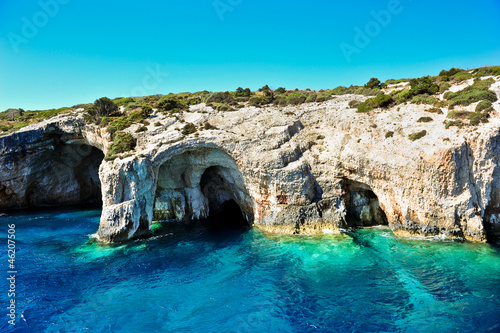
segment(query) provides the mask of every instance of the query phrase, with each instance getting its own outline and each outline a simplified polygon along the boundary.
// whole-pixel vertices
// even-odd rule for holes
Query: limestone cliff
[[[253,225],[271,232],[294,233],[328,233],[351,227],[388,224],[398,236],[441,236],[445,238],[481,241],[500,234],[500,173],[499,169],[500,139],[500,104],[496,103],[488,123],[479,126],[444,128],[448,110],[443,108],[443,114],[429,113],[427,105],[403,104],[388,110],[375,110],[369,113],[358,113],[348,106],[350,101],[366,99],[357,95],[343,95],[326,102],[283,107],[247,108],[232,112],[218,112],[202,104],[192,106],[190,111],[176,117],[153,114],[151,123],[160,122],[161,126],[149,125],[147,132],[135,133],[137,124],[127,130],[138,138],[138,146],[129,156],[108,161],[102,160],[109,143],[109,135],[95,125],[87,125],[79,114],[62,116],[0,138],[0,209],[103,200],[103,210],[98,235],[103,241],[121,241],[150,233],[152,220],[183,221],[202,219],[218,214],[228,202],[237,204],[244,219]],[[200,126],[208,122],[217,129],[202,130],[184,137],[179,131],[186,122]],[[426,135],[415,141],[409,140],[409,135],[426,130]],[[500,81],[490,88],[500,96]],[[423,116],[433,120],[425,123],[416,121]]]

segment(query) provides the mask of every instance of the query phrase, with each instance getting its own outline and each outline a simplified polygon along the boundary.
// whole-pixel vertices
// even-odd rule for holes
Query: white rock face
[[[364,96],[344,95],[323,103],[314,103],[293,107],[244,108],[233,112],[217,112],[203,105],[193,106],[191,111],[175,118],[158,116],[150,122],[161,122],[161,127],[151,127],[148,131],[138,134],[138,146],[130,157],[102,162],[99,169],[103,209],[98,235],[104,241],[122,241],[150,233],[152,220],[165,220],[182,222],[206,218],[218,213],[227,202],[235,202],[246,221],[267,231],[287,233],[327,233],[354,226],[365,226],[387,223],[398,236],[432,235],[483,241],[489,236],[500,235],[500,120],[498,102],[488,124],[459,128],[455,127],[445,128],[446,115],[426,112],[431,106],[406,104],[387,110],[376,110],[366,114],[357,113],[347,105],[352,99],[365,100]],[[0,187],[1,209],[27,206],[25,178],[37,174],[37,188],[61,186],[62,181],[56,182],[43,171],[52,168],[50,162],[45,168],[37,161],[40,151],[62,149],[47,138],[53,126],[66,144],[84,143],[106,152],[108,141],[103,130],[84,125],[79,117],[68,116],[35,126],[22,132],[0,137],[0,166]],[[216,130],[198,130],[197,135],[182,136],[179,131],[184,125],[181,120],[202,124],[208,121]],[[81,186],[70,177],[63,181],[69,185],[64,193],[59,192],[54,198],[81,192]],[[420,140],[410,141],[408,135],[424,130],[428,133]],[[434,121],[426,123],[416,122],[421,117],[431,117]],[[491,88],[500,96],[500,84],[495,83]]]

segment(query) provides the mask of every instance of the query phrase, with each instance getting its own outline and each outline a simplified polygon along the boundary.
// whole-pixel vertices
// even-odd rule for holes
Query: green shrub
[[[385,134],[385,138],[388,138],[393,137],[394,133],[393,131],[387,131]]]
[[[96,100],[95,100],[94,104],[87,108],[87,113],[96,120],[101,117],[113,115],[117,110],[117,106],[116,105],[113,101],[106,97],[103,97]]]
[[[115,104],[118,106],[124,106],[135,102],[134,98],[130,97],[126,97],[128,98],[119,98],[115,99]]]
[[[429,117],[422,117],[418,119],[417,122],[420,123],[425,123],[432,122],[433,120],[433,118]]]
[[[278,95],[280,96],[276,96],[273,102],[274,105],[279,106],[285,106],[287,105],[286,96],[284,95]]]
[[[379,79],[375,78],[372,77],[364,86],[366,88],[372,89],[375,88],[379,88],[381,84],[381,81]]]
[[[439,74],[440,77],[452,77],[457,74],[460,73],[465,72],[463,71],[465,70],[456,68],[452,68],[449,70],[442,70]]]
[[[147,131],[147,127],[143,126],[140,127],[139,126],[135,132],[136,133],[144,132]]]
[[[234,95],[236,97],[250,97],[251,93],[251,90],[248,88],[243,89],[242,87],[238,87]]]
[[[494,79],[487,79],[485,80],[479,80],[475,81],[472,85],[467,87],[460,91],[456,92],[449,92],[445,93],[444,98],[448,99],[448,104],[451,106],[460,105],[467,106],[471,104],[479,101],[486,100],[494,103],[497,99],[497,95],[492,91],[488,88],[494,83]]]
[[[489,122],[488,117],[490,116],[486,113],[474,112],[475,113],[471,113],[469,117],[470,125],[476,126],[480,124],[481,123],[487,123]]]
[[[486,67],[482,67],[477,69],[473,69],[472,74],[477,77],[486,76],[492,75],[490,76],[496,76],[500,75],[500,66],[490,66]]]
[[[200,97],[191,97],[189,98],[188,98],[186,102],[188,106],[189,105],[196,105],[201,103],[202,102]]]
[[[444,82],[440,84],[439,89],[440,93],[443,93],[448,90],[451,86],[452,85],[446,82]]]
[[[8,109],[0,114],[0,119],[6,119],[11,121],[15,121],[18,118],[22,116],[26,112],[22,109],[16,109],[10,108],[12,109]]]
[[[427,112],[439,114],[443,114],[442,110],[440,109],[442,108],[435,107],[425,110]]]
[[[445,121],[445,128],[447,129],[452,126],[462,127],[463,125],[463,124],[461,120],[456,120],[454,121]]]
[[[488,100],[484,100],[480,102],[479,103],[475,109],[476,112],[480,112],[492,108],[492,102]]]
[[[409,139],[412,141],[415,141],[423,137],[428,134],[427,133],[426,130],[422,130],[422,131],[415,133],[409,135]]]
[[[438,99],[432,96],[430,96],[427,94],[421,94],[423,95],[418,95],[413,97],[411,101],[411,103],[418,104],[424,104],[433,105],[436,101],[437,103]]]
[[[160,111],[164,111],[164,112],[173,110],[178,109],[182,106],[176,98],[168,97],[164,97],[158,101],[157,106]]]
[[[181,132],[181,134],[184,136],[188,136],[186,135],[192,134],[198,131],[195,125],[191,123],[186,123],[183,128]]]
[[[355,100],[351,100],[348,105],[350,109],[351,108],[357,108],[359,106],[360,102],[361,101]]]
[[[260,105],[264,103],[264,100],[262,96],[254,96],[249,99],[249,103],[251,106],[260,107]]]
[[[270,88],[267,84],[261,88],[258,89],[259,92],[270,92],[271,90]]]
[[[315,93],[310,93],[309,95],[308,93],[305,103],[309,103],[316,102],[317,96],[317,94]]]
[[[316,102],[320,102],[318,103],[324,102],[331,99],[332,98],[330,94],[321,94],[317,96],[316,101]]]
[[[208,130],[215,130],[218,128],[212,125],[208,122],[205,122],[203,126],[203,129]]]
[[[287,92],[285,88],[284,87],[280,87],[275,90],[275,94],[285,94]]]
[[[139,108],[139,105],[134,103],[133,103],[126,105],[126,106],[124,110],[127,111],[133,110]]]
[[[220,92],[214,93],[210,96],[208,98],[206,101],[208,103],[218,103],[231,104],[235,102],[233,96],[227,91],[225,92]]]
[[[326,92],[330,95],[338,95],[353,94],[357,94],[367,96],[374,96],[378,94],[381,90],[378,88],[366,88],[363,86],[355,86],[351,85],[350,87],[340,86]]]
[[[382,93],[380,93],[380,94],[373,98],[367,99],[366,101],[359,104],[357,112],[361,113],[368,112],[376,108],[385,108],[391,105],[394,101],[391,95],[386,95]]]
[[[141,115],[143,118],[147,118],[151,116],[153,112],[153,110],[150,106],[146,105],[143,105],[141,109]]]
[[[410,99],[412,95],[409,89],[405,89],[405,90],[395,92],[393,96],[393,98],[395,102],[396,105],[404,103]]]
[[[456,119],[467,119],[470,117],[470,113],[472,112],[466,111],[450,111],[447,116],[447,118]]]
[[[216,106],[216,110],[221,111],[234,111],[236,110],[231,107],[225,104],[219,104]]]
[[[286,103],[292,105],[297,105],[301,104],[305,102],[307,98],[306,95],[303,94],[298,92],[293,92],[295,93],[291,93],[286,99]]]
[[[114,155],[126,152],[131,150],[135,148],[137,140],[131,134],[123,132],[116,132],[113,137],[113,141],[110,146],[109,148],[108,155]]]
[[[319,135],[315,138],[318,140],[322,140],[325,139],[325,136],[323,135]]]
[[[469,79],[473,77],[472,74],[464,71],[464,72],[456,74],[453,78],[453,80],[457,82],[461,82]]]
[[[154,124],[156,127],[162,126],[161,121],[160,123],[159,121]]]

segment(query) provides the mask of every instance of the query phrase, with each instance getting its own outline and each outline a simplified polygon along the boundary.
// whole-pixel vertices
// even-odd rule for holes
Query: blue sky
[[[382,79],[434,75],[451,67],[471,68],[486,65],[500,65],[500,0],[454,1],[401,0],[311,1],[216,0],[190,1],[167,1],[46,0],[36,1],[0,0],[0,110],[15,107],[27,109],[43,109],[91,102],[100,97],[113,97],[188,91],[209,90],[213,91],[234,90],[239,86],[256,89],[268,83],[271,87],[326,89],[340,85],[363,84],[372,76]]]

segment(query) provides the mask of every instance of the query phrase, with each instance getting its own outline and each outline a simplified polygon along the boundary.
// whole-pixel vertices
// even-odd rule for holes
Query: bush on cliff
[[[465,88],[460,91],[456,92],[449,92],[445,93],[444,98],[448,100],[448,105],[452,106],[459,105],[467,106],[471,104],[479,101],[486,100],[492,102],[498,101],[497,95],[492,91],[488,89],[495,81],[491,78],[485,80],[477,79],[472,85]]]
[[[475,109],[476,112],[480,112],[484,111],[485,112],[489,112],[493,111],[493,109],[492,102],[488,100],[484,100],[480,102],[479,103]]]
[[[168,112],[169,111],[174,111],[182,108],[181,104],[180,103],[176,98],[168,97],[164,97],[158,101],[157,106],[160,111]]]
[[[113,115],[117,110],[118,109],[116,105],[113,101],[106,97],[102,97],[102,98],[97,99],[93,104],[86,109],[87,113],[95,120],[99,119],[100,117]]]
[[[368,112],[376,108],[384,108],[390,106],[394,101],[391,95],[386,95],[382,92],[381,92],[374,98],[367,99],[366,101],[359,104],[357,112],[360,113]]]
[[[305,102],[307,98],[307,96],[303,94],[298,92],[293,92],[295,93],[291,93],[286,99],[286,103],[292,105],[297,105],[301,104]]]
[[[409,139],[412,141],[415,141],[423,137],[428,134],[427,133],[426,130],[422,130],[422,131],[415,133],[409,135]]]
[[[379,79],[373,77],[363,86],[366,88],[371,89],[376,88],[380,88],[381,82]]]
[[[108,156],[112,156],[129,151],[135,148],[137,140],[131,134],[123,132],[116,132],[113,136],[113,141],[109,147]]]
[[[235,101],[232,95],[227,91],[225,92],[220,92],[214,93],[205,100],[206,103],[221,103],[229,105],[235,104]]]
[[[234,95],[236,97],[243,97],[247,98],[251,96],[251,90],[248,88],[243,89],[242,87],[238,87]]]
[[[195,125],[191,123],[187,123],[183,128],[181,134],[184,136],[188,136],[186,135],[192,134],[198,131]]]

